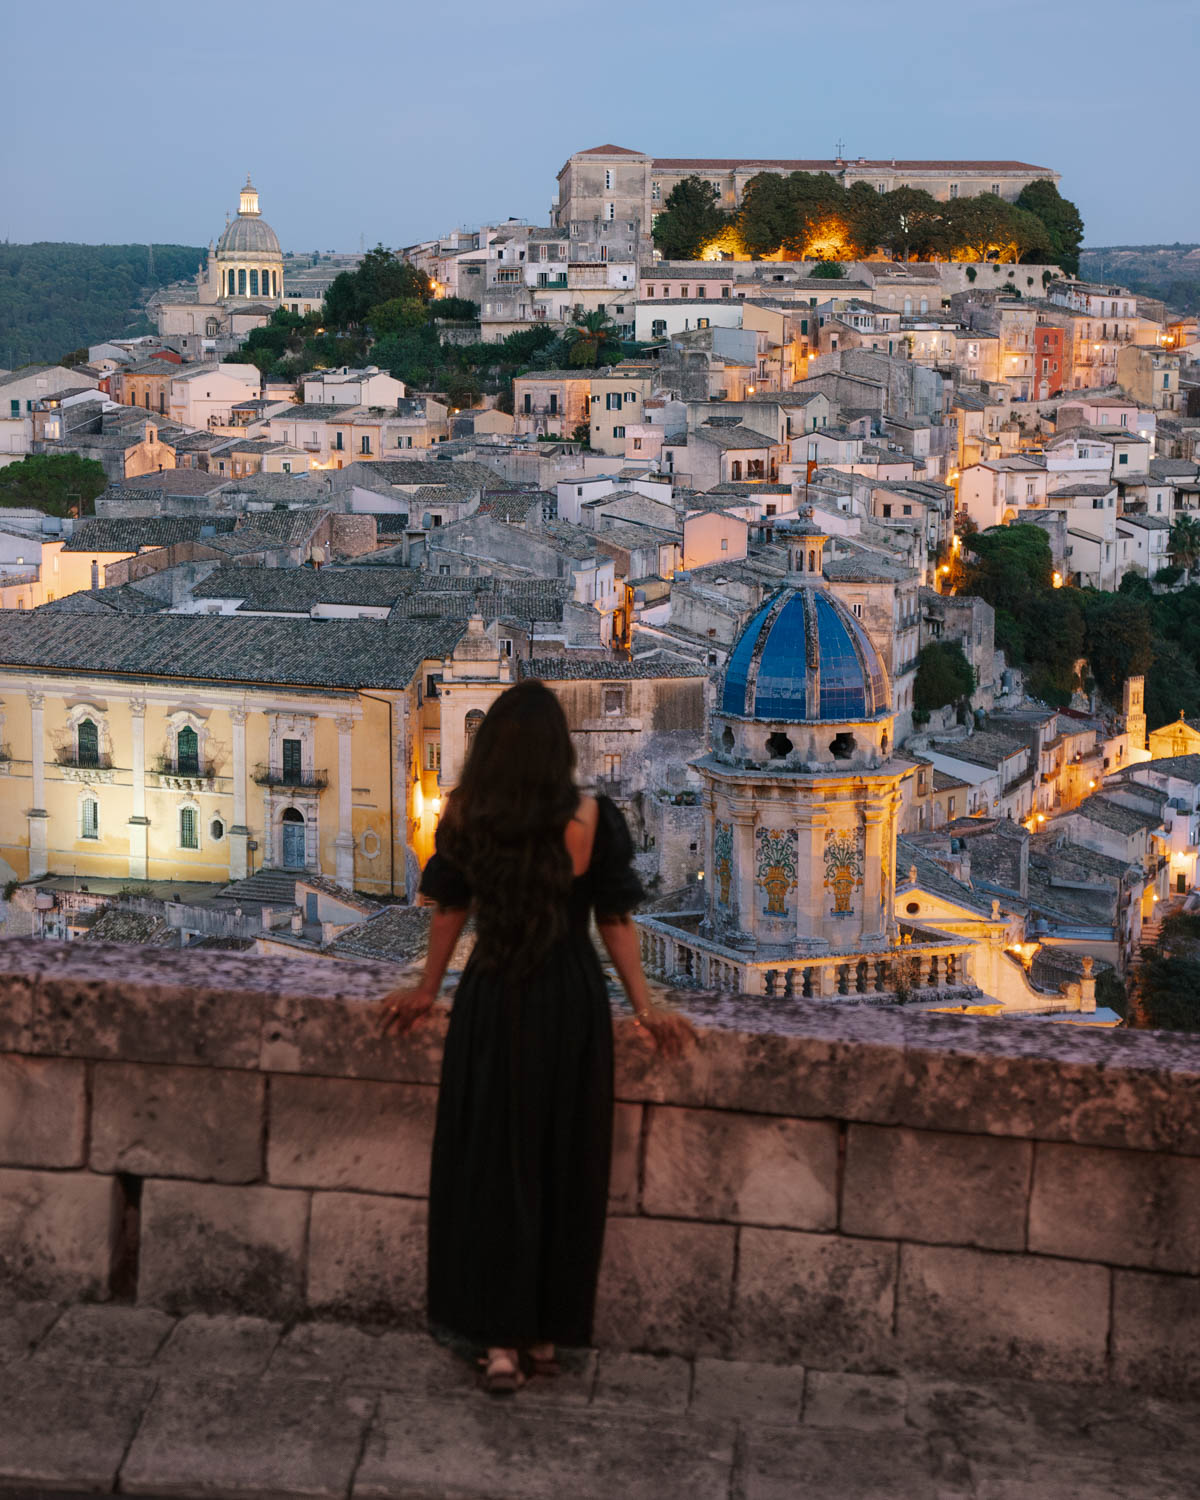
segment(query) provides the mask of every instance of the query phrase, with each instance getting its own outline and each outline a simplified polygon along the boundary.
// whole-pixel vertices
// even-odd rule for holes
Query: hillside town
[[[1085,283],[1027,205],[1058,197],[1054,169],[1020,161],[662,159],[609,143],[569,155],[545,224],[510,220],[369,254],[286,258],[251,180],[195,277],[154,295],[155,334],[91,345],[77,362],[0,371],[0,467],[68,455],[101,466],[104,487],[63,516],[13,501],[0,511],[0,859],[6,935],[411,964],[423,951],[430,912],[416,894],[442,809],[489,704],[514,681],[542,678],[567,710],[582,784],[607,792],[628,817],[648,898],[637,918],[646,970],[664,984],[750,996],[1115,1026],[1137,1012],[1139,954],[1194,896],[1200,847],[1200,727],[1142,642],[1126,647],[1125,605],[1166,612],[1200,560],[1200,331],[1195,320],[1117,285]],[[403,377],[407,296],[437,348],[482,351],[462,385]],[[749,209],[806,178],[826,195],[790,238],[756,240]],[[663,222],[698,200],[705,216],[683,259],[663,254]],[[380,265],[421,290],[338,312]],[[912,243],[914,212],[883,222],[906,195],[941,208],[944,238]],[[304,362],[335,322],[359,362]]]

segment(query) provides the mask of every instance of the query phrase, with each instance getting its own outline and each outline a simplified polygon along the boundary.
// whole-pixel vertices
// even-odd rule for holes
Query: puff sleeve
[[[618,807],[606,796],[597,796],[598,819],[591,865],[592,902],[597,920],[627,915],[642,901],[645,893],[640,880],[633,867],[634,845],[624,816]]]
[[[464,909],[470,906],[472,894],[470,884],[458,866],[448,859],[440,847],[442,841],[440,826],[435,839],[435,851],[424,867],[418,889],[421,894],[427,896],[443,908]]]

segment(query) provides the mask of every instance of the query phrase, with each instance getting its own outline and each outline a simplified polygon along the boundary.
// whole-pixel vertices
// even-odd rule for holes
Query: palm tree
[[[618,355],[620,341],[617,330],[604,309],[600,308],[586,314],[577,314],[572,325],[562,335],[569,348],[569,362],[572,367],[594,367],[604,362],[612,362],[605,357]]]
[[[1195,565],[1200,555],[1200,521],[1189,515],[1179,515],[1172,525],[1169,538],[1169,552],[1179,566],[1188,571]]]

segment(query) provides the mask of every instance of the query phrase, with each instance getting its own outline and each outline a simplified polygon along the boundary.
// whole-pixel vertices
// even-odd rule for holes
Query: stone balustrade
[[[679,1060],[658,1060],[637,1030],[618,1020],[615,1158],[596,1330],[599,1345],[880,1372],[899,1369],[1124,1385],[1173,1393],[1200,1389],[1200,1038],[804,1002],[688,993],[674,997],[698,1024],[699,1044]],[[287,1318],[314,1314],[419,1327],[423,1319],[425,1188],[445,1012],[401,1040],[378,1037],[376,999],[397,980],[392,966],[12,940],[0,942],[0,1296],[129,1301],[170,1312],[236,1310]]]

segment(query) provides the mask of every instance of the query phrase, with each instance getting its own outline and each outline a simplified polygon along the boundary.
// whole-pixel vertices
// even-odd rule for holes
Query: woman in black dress
[[[632,866],[633,844],[622,814],[608,798],[584,796],[574,784],[575,757],[565,717],[555,695],[533,678],[499,696],[478,730],[459,785],[449,798],[419,890],[436,904],[423,978],[417,988],[385,997],[383,1029],[403,1033],[429,1011],[468,913],[475,917],[476,942],[457,989],[444,1051],[431,1170],[428,1246],[428,1311],[432,1322],[486,1347],[486,1387],[499,1394],[522,1384],[521,1357],[538,1372],[554,1373],[555,1345],[588,1345],[605,1222],[611,1146],[613,1086],[612,1023],[604,973],[588,932],[592,913],[644,1033],[665,1055],[676,1055],[693,1033],[684,1017],[650,1002],[630,913],[644,894]]]

